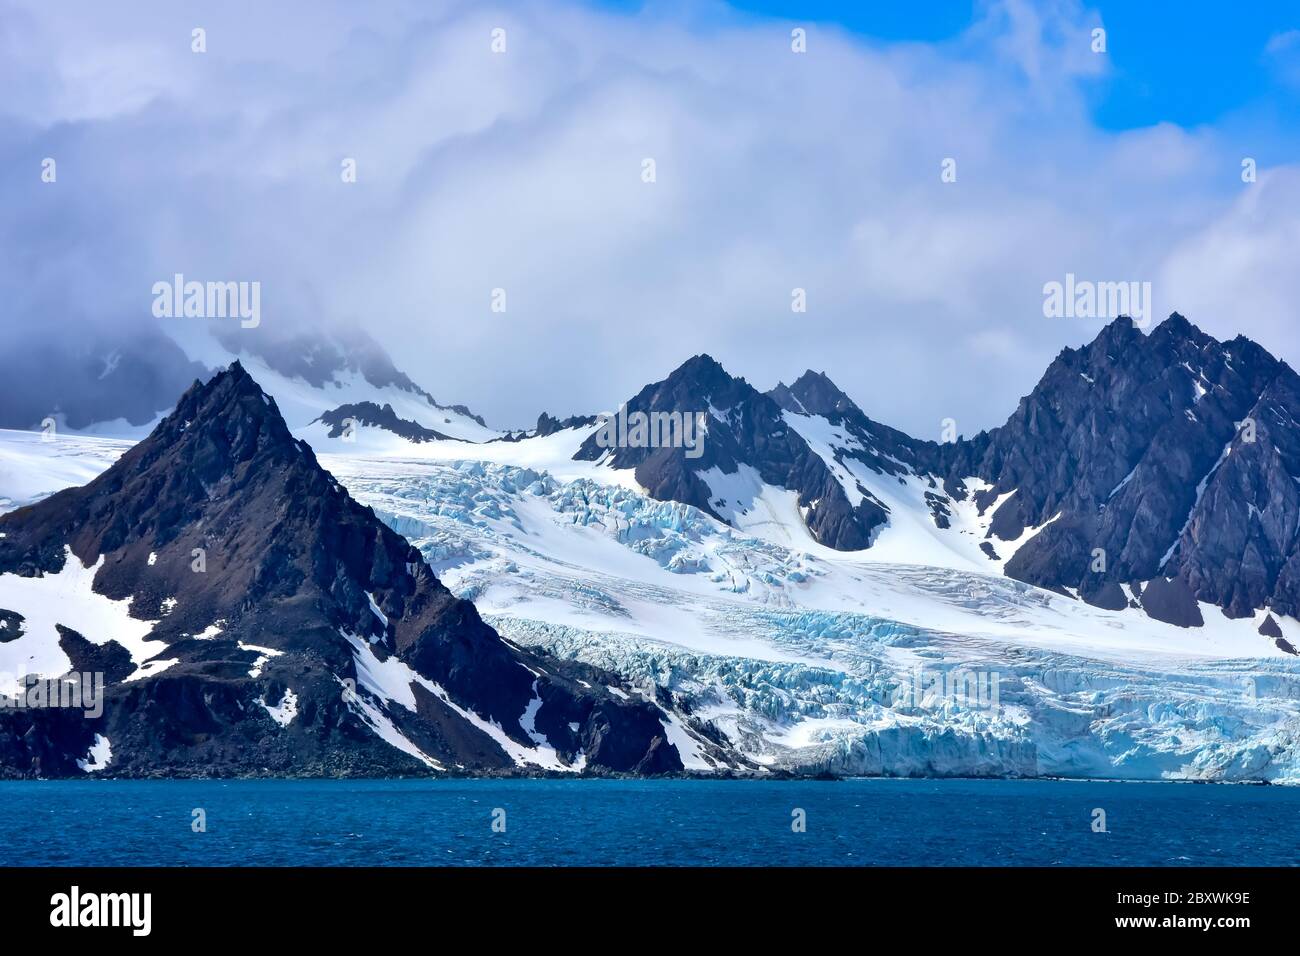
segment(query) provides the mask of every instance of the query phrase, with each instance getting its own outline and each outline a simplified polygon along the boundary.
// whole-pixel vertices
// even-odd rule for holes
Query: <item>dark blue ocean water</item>
[[[1036,781],[874,780],[827,782],[529,780],[375,781],[159,781],[0,782],[0,864],[7,865],[720,865],[1295,865],[1300,859],[1300,788]],[[1108,833],[1092,831],[1095,808],[1105,810]],[[792,832],[795,808],[804,810],[807,832]],[[505,810],[505,833],[491,830],[495,808]],[[206,816],[206,832],[193,832],[194,809]]]

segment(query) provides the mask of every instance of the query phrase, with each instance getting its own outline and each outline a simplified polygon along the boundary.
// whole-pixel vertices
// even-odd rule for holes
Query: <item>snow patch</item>
[[[131,598],[115,600],[93,591],[93,582],[104,561],[101,555],[93,565],[85,565],[65,546],[65,562],[60,572],[31,577],[0,573],[0,607],[24,616],[22,636],[0,645],[0,673],[12,675],[28,674],[59,675],[71,669],[71,662],[61,648],[56,623],[73,630],[97,646],[114,640],[128,651],[134,664],[140,665],[162,651],[164,645],[146,640],[158,621],[142,621],[130,616]],[[0,687],[0,692],[14,694],[19,691],[16,678],[8,687]]]
[[[259,700],[260,704],[265,708],[272,720],[282,727],[287,727],[297,715],[298,709],[298,697],[292,689],[287,687],[279,703],[273,707],[266,703],[265,699]]]
[[[237,645],[239,649],[259,655],[255,660],[248,673],[250,677],[257,678],[261,676],[264,667],[270,658],[281,656],[284,652],[275,649],[249,644],[238,640]]]
[[[111,744],[108,738],[97,733],[85,759],[78,758],[76,762],[78,767],[86,773],[92,773],[104,769],[111,761],[112,757]]]

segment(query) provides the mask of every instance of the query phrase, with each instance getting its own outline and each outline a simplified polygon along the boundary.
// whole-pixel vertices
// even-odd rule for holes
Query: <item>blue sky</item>
[[[1152,321],[1176,310],[1219,338],[1245,334],[1297,365],[1296,307],[1300,300],[1300,110],[1300,6],[1267,3],[1219,10],[1202,1],[983,0],[926,5],[775,0],[399,0],[372,5],[346,0],[142,0],[124,7],[92,1],[0,0],[0,300],[26,321],[0,325],[0,349],[70,317],[112,328],[150,318],[152,283],[174,275],[261,283],[264,319],[257,335],[278,336],[331,323],[360,325],[441,401],[467,403],[500,427],[611,407],[702,351],[763,389],[812,369],[826,372],[873,417],[929,438],[949,416],[967,433],[1002,422],[1059,351],[1093,339],[1104,320],[1046,316],[1043,287],[1072,275],[1095,282],[1150,282]],[[57,186],[38,177],[44,157],[58,158]],[[791,25],[808,26],[807,51],[791,50]],[[488,311],[495,288],[508,290],[509,314]],[[509,35],[508,51],[494,55],[487,39],[498,28]],[[1104,57],[1088,48],[1097,24],[1108,31]],[[356,159],[357,182],[340,184],[341,159]],[[195,26],[207,29],[206,53],[190,50]],[[793,289],[806,291],[807,313],[791,310]]]
[[[1132,3],[1108,1],[1094,4],[1107,29],[1115,75],[1100,86],[1095,102],[1097,123],[1108,128],[1128,128],[1166,121],[1186,126],[1217,122],[1235,113],[1259,113],[1281,123],[1300,119],[1296,85],[1288,85],[1283,76],[1288,65],[1268,49],[1270,41],[1300,29],[1300,6],[1288,3],[1228,4],[1194,0]],[[1297,49],[1290,51],[1290,69],[1295,69]]]
[[[1268,51],[1269,41],[1300,29],[1300,4],[1265,2],[1238,6],[1207,0],[1102,0],[1085,5],[1097,13],[1108,34],[1108,54],[1112,71],[1090,94],[1094,120],[1103,128],[1118,130],[1170,122],[1186,127],[1218,122],[1233,114],[1244,113],[1281,124],[1300,122],[1300,105],[1294,73],[1290,85],[1283,77],[1288,66]],[[973,25],[985,7],[974,0],[940,0],[925,5],[846,0],[729,0],[728,7],[751,16],[836,26],[861,37],[884,42],[942,43],[953,40]],[[598,5],[632,14],[652,5],[641,0],[608,0]],[[1290,70],[1300,67],[1299,42],[1289,53]]]

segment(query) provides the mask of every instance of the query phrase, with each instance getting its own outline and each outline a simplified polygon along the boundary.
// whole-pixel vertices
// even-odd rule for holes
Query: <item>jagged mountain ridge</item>
[[[715,359],[703,354],[687,361],[662,382],[650,385],[626,403],[626,414],[682,413],[707,415],[707,434],[698,457],[690,457],[684,447],[602,447],[596,435],[587,438],[574,458],[604,462],[615,468],[634,468],[637,483],[655,498],[689,503],[716,517],[724,518],[730,501],[710,484],[709,474],[732,475],[742,468],[751,469],[762,482],[797,491],[807,527],[819,541],[843,551],[869,547],[873,529],[885,522],[887,514],[876,501],[865,499],[854,505],[823,461],[783,422],[783,409],[773,397],[759,392],[741,378],[732,378]]]
[[[991,516],[990,537],[1014,541],[1029,527],[1042,528],[1006,562],[1008,575],[1044,587],[1076,589],[1090,603],[1119,609],[1147,582],[1157,582],[1165,620],[1188,624],[1200,623],[1194,599],[1223,607],[1230,616],[1243,617],[1265,606],[1294,617],[1296,609],[1297,523],[1300,507],[1294,476],[1300,473],[1296,456],[1297,376],[1291,368],[1243,336],[1221,344],[1176,313],[1145,336],[1126,319],[1115,320],[1088,346],[1063,351],[1005,425],[940,452],[946,476],[977,475],[991,485],[978,496],[984,503],[1009,495]]]
[[[1091,777],[1296,780],[1294,661],[1286,659],[1282,643],[1300,644],[1300,622],[1280,615],[1267,639],[1268,620],[1233,621],[1204,603],[1205,628],[1180,628],[1148,617],[1160,601],[1178,606],[1153,580],[1137,598],[1148,610],[1109,611],[1074,599],[1070,586],[1045,591],[999,575],[1007,562],[1045,526],[1028,526],[1018,540],[990,535],[992,519],[1015,496],[974,475],[950,489],[943,455],[971,454],[965,443],[915,443],[860,414],[826,376],[813,372],[786,388],[780,420],[819,458],[850,499],[869,493],[890,511],[867,550],[843,552],[819,546],[803,524],[796,493],[705,471],[711,490],[729,493],[723,521],[692,506],[645,496],[631,469],[571,458],[598,423],[591,418],[543,419],[531,435],[475,445],[454,441],[351,443],[311,436],[326,468],[385,523],[418,547],[443,583],[476,606],[509,641],[617,672],[636,687],[659,687],[646,700],[670,700],[677,712],[698,714],[721,734],[713,741],[760,765],[800,773],[1042,774]],[[919,668],[999,672],[1005,712],[916,708],[897,695]],[[90,466],[109,452],[94,441],[70,438],[46,445],[31,435],[0,435],[0,450],[57,482],[70,456]],[[701,741],[668,733],[688,769],[714,770]],[[102,669],[129,673],[141,665],[105,659]],[[68,657],[94,651],[64,634]],[[739,493],[753,494],[748,513],[732,510]],[[0,665],[4,654],[5,617],[0,613]]]
[[[12,775],[79,775],[89,751],[112,743],[106,773],[128,775],[346,774],[513,770],[521,766],[655,773],[682,768],[657,704],[622,689],[618,679],[593,667],[554,659],[507,643],[439,582],[418,551],[359,504],[319,466],[309,445],[293,437],[270,399],[237,362],[206,383],[196,382],[152,433],[91,482],[0,517],[0,578],[10,595],[63,578],[65,591],[80,580],[104,625],[80,631],[55,622],[56,635],[35,633],[43,618],[59,619],[66,610],[37,595],[19,607],[6,607],[4,648],[110,675],[104,714],[93,721],[60,709],[4,711],[0,772]]]
[[[872,551],[893,537],[904,511],[918,510],[927,517],[913,533],[948,532],[962,562],[1113,609],[1136,606],[1163,621],[1193,627],[1204,620],[1198,601],[1223,607],[1231,617],[1249,616],[1262,609],[1294,617],[1300,604],[1300,490],[1296,484],[1300,385],[1293,370],[1244,336],[1220,343],[1176,313],[1146,335],[1125,317],[1109,323],[1088,346],[1063,350],[1003,426],[947,442],[922,441],[869,418],[826,374],[810,371],[763,394],[707,355],[695,356],[627,401],[621,414],[703,413],[707,437],[693,455],[679,447],[604,447],[589,416],[558,421],[543,414],[534,433],[509,440],[549,436],[570,428],[579,446],[573,459],[632,471],[635,483],[656,499],[690,504],[741,529],[761,521],[804,528],[813,541],[837,551]],[[933,551],[911,555],[899,544],[890,559],[926,563]],[[794,496],[788,508],[764,499],[773,491]],[[1264,634],[1277,629],[1262,620]]]
[[[1203,622],[1197,601],[1220,606],[1236,618],[1264,609],[1294,617],[1300,604],[1300,400],[1300,380],[1291,368],[1245,337],[1220,343],[1175,313],[1146,336],[1127,317],[1114,320],[1086,347],[1064,350],[1003,426],[946,444],[919,440],[870,419],[823,373],[809,372],[762,395],[707,356],[695,357],[627,402],[629,412],[709,410],[708,437],[701,456],[693,461],[681,449],[603,448],[589,435],[575,457],[635,470],[636,481],[655,498],[688,502],[728,521],[706,476],[752,468],[765,484],[796,493],[806,529],[818,543],[842,551],[869,549],[897,515],[878,489],[915,482],[936,529],[948,530],[954,509],[969,500],[984,520],[982,550],[994,569],[1031,584],[1072,593],[1103,608],[1141,606],[1160,620],[1189,626]],[[820,445],[806,424],[818,420],[834,428],[837,440]],[[863,469],[884,484],[862,480]]]

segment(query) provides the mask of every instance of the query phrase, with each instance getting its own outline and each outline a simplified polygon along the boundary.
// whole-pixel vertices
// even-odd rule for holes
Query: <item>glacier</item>
[[[1207,608],[1207,629],[1179,629],[1132,611],[1110,612],[997,575],[948,567],[887,562],[825,550],[808,541],[793,547],[731,527],[689,505],[654,500],[621,483],[581,476],[560,480],[544,469],[469,459],[325,457],[321,459],[351,493],[419,547],[454,592],[474,600],[488,621],[509,640],[614,670],[651,695],[663,687],[677,712],[710,724],[758,767],[801,774],[1014,776],[1300,782],[1300,663],[1259,639],[1253,620],[1230,621]],[[997,683],[997,707],[949,695],[933,699],[901,693],[921,670],[933,675],[978,674]]]

